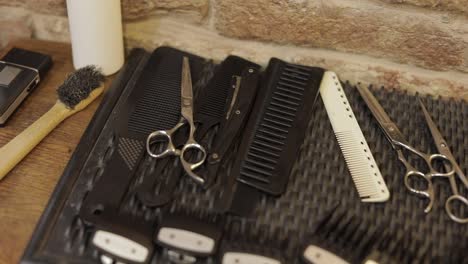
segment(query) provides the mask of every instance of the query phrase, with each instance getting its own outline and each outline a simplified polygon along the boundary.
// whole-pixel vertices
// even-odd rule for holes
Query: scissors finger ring
[[[468,199],[460,195],[452,195],[452,196],[448,198],[445,204],[445,208],[448,215],[453,221],[464,224],[468,223],[468,217],[463,218],[458,216],[454,214],[452,210],[452,206],[450,206],[451,202],[457,200],[463,204],[468,207]]]

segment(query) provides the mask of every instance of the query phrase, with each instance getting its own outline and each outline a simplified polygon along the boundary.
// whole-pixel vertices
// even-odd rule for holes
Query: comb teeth
[[[230,79],[226,78],[224,74],[222,76],[214,74],[216,80],[214,80],[207,85],[211,86],[207,88],[206,91],[210,91],[203,94],[203,104],[200,108],[199,113],[209,116],[216,117],[220,117],[224,114],[224,110],[226,102],[226,99],[230,85]],[[216,77],[218,76],[223,78]]]
[[[339,145],[359,195],[363,202],[382,202],[389,199],[389,192],[360,128],[357,122],[338,78],[333,72],[328,71],[325,74],[320,87],[320,93]]]
[[[141,141],[129,138],[127,138],[121,137],[120,139],[119,137],[118,151],[124,161],[131,171],[133,169],[137,162],[142,152],[144,147],[144,143]]]
[[[271,184],[275,181],[277,165],[280,161],[281,155],[287,147],[287,140],[290,133],[290,129],[295,127],[295,122],[303,103],[306,91],[310,83],[310,68],[301,67],[297,65],[284,64],[277,81],[269,91],[269,101],[264,102],[264,111],[261,119],[257,123],[256,129],[244,160],[241,166],[239,180],[263,190],[271,192]]]
[[[134,111],[130,117],[128,127],[131,132],[138,133],[146,135],[155,130],[167,129],[175,125],[179,119],[180,107],[180,89],[181,75],[180,73],[182,57],[174,61],[174,56],[162,56],[155,52],[152,56],[159,58],[151,58],[151,60],[161,60],[157,65],[148,64],[142,72],[142,76],[136,85],[134,89],[143,91],[143,94],[139,98]]]
[[[367,198],[378,198],[381,194],[386,192],[386,187],[380,187],[384,183],[379,179],[375,180],[369,179],[370,175],[378,178],[380,173],[372,158],[372,157],[365,155],[369,151],[364,151],[363,147],[355,143],[359,142],[358,135],[353,131],[345,131],[341,132],[337,132],[336,135],[337,140],[346,162],[360,197],[364,199]]]
[[[241,75],[242,71],[244,68],[244,64],[238,63],[237,58],[233,57],[228,57],[221,65],[215,73],[212,79],[210,80],[206,89],[204,89],[205,92],[202,96],[203,103],[200,107],[199,112],[204,115],[216,118],[219,118],[225,114],[226,102],[230,89],[233,89],[232,84],[232,77],[236,75]]]

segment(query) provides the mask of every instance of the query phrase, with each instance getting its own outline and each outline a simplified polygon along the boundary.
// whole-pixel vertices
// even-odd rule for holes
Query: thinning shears
[[[146,146],[148,154],[152,157],[157,158],[163,158],[172,155],[179,156],[182,165],[187,174],[196,182],[203,185],[206,181],[193,171],[203,164],[206,158],[206,152],[203,146],[198,143],[195,139],[194,136],[196,128],[194,123],[193,114],[193,95],[192,84],[189,61],[188,57],[183,57],[181,83],[181,117],[178,123],[173,128],[166,130],[158,130],[153,132],[147,137]],[[189,128],[189,135],[187,140],[181,149],[177,149],[173,141],[174,134],[182,127],[188,123]],[[165,149],[159,152],[153,151],[151,146],[156,142],[160,144],[164,143]],[[196,161],[192,162],[192,160],[195,156]],[[188,153],[192,151],[191,155]]]
[[[390,118],[368,88],[357,86],[358,90],[368,107],[379,124],[386,137],[397,152],[398,158],[407,170],[404,179],[404,183],[406,187],[410,192],[430,200],[424,212],[428,213],[432,209],[434,201],[434,195],[433,179],[437,177],[442,178],[448,178],[451,187],[452,195],[445,201],[445,209],[447,214],[453,221],[464,224],[468,223],[468,217],[462,217],[453,212],[454,207],[453,203],[457,201],[463,205],[468,207],[468,199],[460,194],[458,189],[456,177],[461,181],[466,189],[468,189],[468,180],[456,161],[445,140],[435,124],[423,103],[419,100],[426,122],[429,128],[439,153],[431,154],[427,154],[417,150],[408,143],[396,125]],[[403,154],[403,150],[407,150],[423,159],[429,169],[427,173],[422,172],[409,163]],[[427,183],[426,189],[417,189],[410,185],[410,177],[418,177],[424,179]],[[436,161],[442,162],[446,171],[442,172],[434,167]]]

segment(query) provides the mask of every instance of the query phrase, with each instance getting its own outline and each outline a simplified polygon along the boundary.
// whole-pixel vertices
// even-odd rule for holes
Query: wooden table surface
[[[88,124],[97,108],[101,98],[98,99],[82,111],[72,116],[63,122],[53,131],[20,163],[0,182],[0,263],[10,264],[18,262],[46,205],[55,186]],[[51,55],[54,63],[52,68],[32,94],[26,99],[17,112],[13,114],[5,127],[0,127],[0,148],[50,109],[57,99],[56,89],[63,81],[67,74],[73,71],[70,44],[32,40],[17,41],[10,46],[18,47]],[[0,51],[0,58],[10,48],[8,47]]]

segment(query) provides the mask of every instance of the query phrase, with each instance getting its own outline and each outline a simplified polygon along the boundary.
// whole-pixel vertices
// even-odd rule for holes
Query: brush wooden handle
[[[0,181],[4,177],[38,144],[59,124],[68,117],[83,109],[102,93],[103,87],[94,90],[89,96],[89,97],[79,103],[72,109],[67,108],[62,102],[58,101],[56,103],[51,109],[25,130],[0,149]]]
[[[50,110],[31,125],[25,130],[0,149],[0,180],[12,169],[44,138],[60,123],[70,115],[71,115],[71,111],[65,107],[65,105],[58,101]]]

